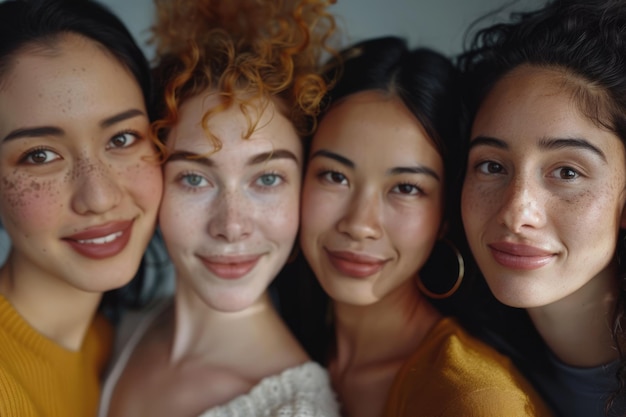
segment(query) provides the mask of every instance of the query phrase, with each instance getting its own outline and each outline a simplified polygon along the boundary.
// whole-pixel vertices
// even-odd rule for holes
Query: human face
[[[613,258],[625,201],[626,168],[623,145],[617,136],[597,125],[581,113],[572,95],[572,83],[582,83],[556,70],[524,66],[516,69],[498,81],[484,101],[473,124],[467,173],[462,196],[462,213],[467,236],[474,255],[494,295],[503,303],[517,307],[542,307],[565,298],[592,282],[594,277],[611,275],[607,268]]]
[[[0,209],[0,217],[14,245],[7,264],[15,281],[40,283],[51,277],[58,282],[86,291],[100,292],[125,285],[134,275],[154,228],[162,184],[159,165],[154,159],[155,150],[147,136],[149,124],[142,94],[136,81],[128,71],[100,45],[76,35],[66,35],[53,47],[45,51],[25,49],[15,57],[13,66],[0,85]]]
[[[301,247],[320,283],[330,297],[339,302],[354,305],[368,305],[378,301],[406,285],[410,285],[428,257],[437,238],[442,218],[444,169],[442,159],[420,124],[399,99],[374,91],[368,91],[349,96],[334,106],[322,120],[313,140],[310,159],[304,181],[302,206]]]
[[[212,154],[214,148],[201,126],[201,119],[205,111],[219,105],[217,96],[208,92],[189,99],[180,107],[180,121],[168,136],[168,146],[172,153],[165,165],[165,189],[160,215],[160,223],[165,241],[178,275],[177,293],[182,297],[199,298],[212,308],[229,312],[240,311],[254,304],[264,292],[285,263],[292,249],[298,227],[299,201],[302,159],[302,144],[291,122],[270,102],[262,114],[255,131],[247,140],[243,137],[250,123],[237,105],[214,114],[209,118],[208,129],[222,144],[222,149]]]

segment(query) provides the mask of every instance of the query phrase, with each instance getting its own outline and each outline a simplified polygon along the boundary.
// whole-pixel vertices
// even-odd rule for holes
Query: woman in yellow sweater
[[[327,363],[333,384],[339,398],[344,416],[359,417],[404,416],[545,416],[550,414],[538,396],[509,360],[464,331],[456,320],[446,317],[434,307],[425,294],[431,294],[423,284],[428,275],[423,268],[429,258],[443,258],[445,245],[435,243],[446,237],[454,209],[453,186],[462,164],[462,110],[459,85],[453,65],[442,55],[427,49],[409,50],[400,38],[381,38],[363,42],[344,52],[345,64],[336,86],[329,94],[330,107],[322,117],[313,139],[303,186],[301,232],[302,250],[321,285],[332,300],[335,337]],[[435,281],[459,281],[463,275],[462,259],[452,249],[447,260],[454,268],[436,268]]]
[[[103,317],[96,314],[103,292],[126,285],[136,273],[143,254],[154,230],[157,208],[162,192],[161,171],[155,157],[155,149],[148,136],[149,68],[142,54],[121,22],[102,6],[90,1],[54,0],[14,1],[0,3],[0,206],[0,219],[11,241],[10,253],[0,271],[0,415],[4,417],[21,416],[90,416],[95,414],[99,395],[99,378],[110,348],[111,330]]]

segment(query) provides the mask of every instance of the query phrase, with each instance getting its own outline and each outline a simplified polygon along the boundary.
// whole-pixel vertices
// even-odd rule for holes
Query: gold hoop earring
[[[447,298],[454,294],[458,289],[463,281],[465,269],[465,263],[462,255],[455,245],[450,241],[446,239],[441,239],[435,246],[428,260],[420,272],[417,282],[418,289],[426,296],[433,299],[442,299]],[[440,255],[442,245],[452,252],[458,263],[458,273],[454,283],[450,289],[441,291],[441,289],[435,290],[429,289],[424,283],[424,276],[432,276],[429,281],[436,283],[441,283],[441,273],[450,267],[450,263],[446,261],[446,257]]]

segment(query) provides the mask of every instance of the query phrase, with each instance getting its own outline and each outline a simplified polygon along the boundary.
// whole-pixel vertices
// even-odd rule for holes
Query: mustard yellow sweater
[[[33,416],[58,417],[90,417],[96,414],[99,399],[100,377],[111,350],[113,335],[112,328],[104,317],[98,316],[88,331],[82,347],[80,351],[69,351],[39,333],[27,323],[4,297],[0,296],[0,417],[29,417]]]
[[[403,366],[396,377],[388,398],[384,417],[505,417],[552,416],[551,412],[540,397],[514,366],[510,360],[485,344],[469,335],[453,319],[445,318],[438,322],[413,355]]]

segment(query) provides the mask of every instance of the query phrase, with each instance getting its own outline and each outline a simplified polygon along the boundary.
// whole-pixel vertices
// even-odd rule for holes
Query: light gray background
[[[339,0],[329,9],[337,18],[342,29],[341,46],[366,38],[382,35],[397,35],[406,38],[412,46],[425,46],[434,48],[450,56],[462,51],[464,34],[472,22],[490,12],[506,5],[513,4],[506,10],[505,17],[512,10],[518,11],[536,8],[544,4],[546,0],[361,0]],[[149,37],[148,29],[153,17],[153,9],[152,0],[101,0],[122,18],[150,57],[152,56],[152,49],[144,45]],[[480,22],[483,26],[493,21],[488,19]]]

